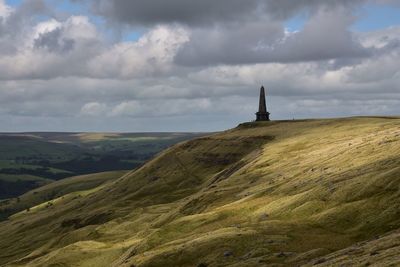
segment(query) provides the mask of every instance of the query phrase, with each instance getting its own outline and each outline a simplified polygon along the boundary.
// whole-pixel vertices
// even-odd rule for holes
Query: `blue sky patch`
[[[358,11],[357,15],[359,18],[353,27],[354,31],[372,31],[390,27],[392,26],[396,26],[400,25],[400,7],[389,6],[374,4],[367,4]]]

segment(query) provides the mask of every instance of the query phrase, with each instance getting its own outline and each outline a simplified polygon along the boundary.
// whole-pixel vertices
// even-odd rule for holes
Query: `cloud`
[[[104,115],[108,108],[106,104],[104,104],[96,102],[92,102],[84,104],[80,111],[80,115],[87,116],[99,116]]]
[[[16,45],[23,41],[24,36],[22,34],[26,26],[31,24],[36,16],[40,15],[44,15],[50,13],[44,1],[40,0],[23,1],[17,8],[12,8],[6,4],[4,0],[0,0],[0,55],[6,55],[13,54],[17,53],[17,49]]]
[[[127,1],[121,0],[102,0],[90,1],[76,0],[73,2],[91,2],[94,12],[103,16],[115,22],[136,25],[146,25],[148,26],[160,24],[178,23],[191,26],[198,26],[211,25],[216,23],[235,22],[242,22],[266,16],[276,19],[283,20],[288,18],[304,10],[309,11],[320,7],[329,9],[338,6],[352,6],[364,2],[363,0],[333,0],[329,1],[311,0],[291,1],[293,0],[249,0],[245,1],[239,0],[205,0],[201,1],[187,0],[171,0],[167,1],[159,0],[146,0],[148,1],[134,0]]]
[[[261,21],[253,23],[214,27],[212,30],[206,29],[194,30],[190,40],[177,52],[176,63],[188,66],[226,64],[239,64],[287,62],[321,61],[330,59],[367,57],[370,53],[348,29],[355,19],[350,11],[342,7],[333,9],[322,9],[314,13],[306,23],[303,30],[296,32],[287,32],[280,23],[268,21]]]
[[[62,37],[62,29],[58,28],[54,30],[46,33],[40,34],[39,38],[35,39],[34,43],[34,47],[38,49],[45,48],[50,52],[61,53],[66,53],[74,49],[75,41],[76,40]]]
[[[3,19],[8,17],[12,11],[12,8],[6,5],[5,0],[0,0],[0,21],[4,20]]]
[[[94,77],[113,78],[117,78],[127,79],[137,77],[144,77],[158,75],[162,75],[171,70],[174,56],[179,47],[188,40],[187,32],[182,27],[172,26],[159,26],[154,28],[141,37],[138,41],[117,43],[107,50],[100,53],[91,59],[88,64],[88,72]]]
[[[179,75],[186,72],[185,67],[199,67],[225,64],[230,65],[264,63],[277,63],[319,61],[334,59],[356,59],[369,56],[370,51],[362,46],[354,34],[348,30],[354,19],[351,11],[345,8],[350,3],[354,4],[360,1],[334,1],[325,4],[311,5],[315,1],[303,1],[292,6],[285,1],[278,5],[274,2],[253,0],[254,12],[265,12],[271,9],[284,14],[283,10],[293,12],[302,8],[313,8],[313,12],[302,31],[288,33],[281,21],[268,18],[246,16],[246,21],[224,22],[202,27],[191,27],[174,24],[154,26],[136,41],[128,41],[111,43],[86,16],[72,16],[64,20],[54,18],[38,23],[23,23],[24,27],[14,33],[15,37],[10,41],[4,37],[3,49],[4,57],[0,58],[0,79],[50,79],[60,77],[120,78],[121,79],[146,78],[154,76]],[[25,2],[35,6],[30,15],[49,10],[41,0]],[[23,4],[4,21],[11,26],[12,17],[28,12]],[[136,2],[112,1],[104,5],[100,0],[99,6],[131,4],[140,5]],[[214,6],[213,2],[200,4],[204,9]],[[236,1],[231,6],[239,5],[242,1]]]
[[[43,0],[26,0],[21,3],[17,8],[12,8],[6,4],[4,0],[0,0],[0,36],[3,37],[14,38],[18,35],[25,25],[32,23],[35,17],[39,15],[48,15],[52,12],[48,8],[46,4]]]
[[[134,77],[143,77],[155,75],[162,75],[173,69],[173,59],[180,45],[188,41],[188,33],[184,28],[177,26],[158,26],[150,30],[137,41],[110,43],[98,30],[94,24],[90,22],[88,17],[82,16],[72,16],[63,21],[54,18],[32,25],[27,25],[18,37],[19,41],[15,45],[14,41],[5,41],[15,51],[11,53],[5,53],[0,59],[0,80],[37,79],[53,79],[59,77],[73,77],[112,78],[130,79]]]
[[[191,115],[195,115],[200,112],[204,112],[208,113],[211,108],[212,103],[211,103],[210,99],[202,98],[198,99],[175,99],[163,100],[159,99],[140,101],[134,101],[136,100],[122,102],[113,108],[110,115],[113,116],[121,116],[144,117],[164,117],[168,116]]]
[[[252,120],[256,111],[258,90],[262,83],[267,89],[267,103],[273,118],[330,117],[349,115],[394,114],[399,113],[400,90],[400,26],[372,32],[357,32],[351,27],[356,19],[353,10],[367,1],[327,1],[313,0],[289,1],[249,0],[245,6],[243,1],[154,1],[93,1],[97,14],[58,16],[57,10],[52,10],[42,1],[25,1],[22,6],[11,8],[0,0],[0,124],[3,130],[105,130],[109,131],[216,130],[232,127],[241,122]],[[140,27],[143,34],[136,40],[112,38],[115,25],[134,28]],[[303,28],[291,32],[285,28],[285,19],[300,15],[306,20]],[[95,18],[100,13],[113,27],[105,29],[101,19]]]
[[[52,19],[42,22],[32,28],[28,28],[30,33],[19,37],[19,42],[13,46],[16,52],[3,55],[0,59],[0,79],[6,80],[19,79],[48,79],[63,76],[85,75],[85,62],[101,51],[103,44],[99,35],[94,25],[90,23],[86,17],[78,16],[73,16],[62,22]]]

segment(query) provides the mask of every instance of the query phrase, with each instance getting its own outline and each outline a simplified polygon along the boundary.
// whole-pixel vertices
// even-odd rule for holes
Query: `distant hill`
[[[83,192],[95,188],[120,177],[127,173],[129,171],[113,171],[111,172],[97,173],[67,178],[49,183],[47,185],[37,188],[22,195],[16,198],[0,201],[0,221],[5,219],[9,216],[23,210],[29,210],[37,205],[44,203],[51,205],[53,200],[73,193],[76,197]]]
[[[100,172],[119,170],[130,170],[141,165],[162,150],[176,143],[198,137],[203,134],[191,133],[0,133],[0,199],[12,198],[50,182],[72,176]]]
[[[243,124],[231,130],[178,144],[164,151],[140,168],[101,186],[75,194],[57,195],[54,200],[44,202],[14,215],[9,220],[0,223],[0,265],[11,266],[202,266],[339,266],[343,264],[351,266],[397,266],[399,262],[400,243],[398,238],[400,229],[400,118],[367,117],[321,120],[281,121]]]

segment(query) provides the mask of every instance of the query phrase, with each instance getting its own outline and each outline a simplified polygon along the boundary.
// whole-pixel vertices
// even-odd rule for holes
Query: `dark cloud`
[[[22,41],[21,38],[21,33],[24,29],[26,25],[30,25],[34,23],[35,18],[40,15],[48,15],[52,12],[47,6],[44,0],[25,0],[12,12],[6,18],[0,16],[0,54],[11,54],[16,52],[18,50],[16,48],[18,43]]]
[[[225,22],[234,22],[251,20],[255,18],[266,16],[280,20],[289,18],[299,12],[321,8],[332,8],[338,6],[351,6],[365,1],[363,0],[331,0],[327,1],[315,0],[252,0],[192,0],[148,0],[144,1],[140,0],[98,0],[94,1],[74,0],[76,2],[91,2],[94,10],[98,14],[117,22],[126,23],[136,25],[149,25],[169,23],[180,23],[188,25],[204,25]]]
[[[318,61],[334,59],[347,59],[365,57],[370,56],[370,51],[362,46],[353,33],[348,30],[354,19],[351,12],[343,7],[328,10],[323,9],[313,14],[300,32],[288,33],[280,23],[268,21],[260,21],[256,23],[241,24],[217,27],[210,29],[198,29],[193,31],[190,41],[180,48],[176,57],[176,63],[187,66],[196,66],[222,64],[244,64],[261,63]]]
[[[44,48],[48,50],[49,52],[64,53],[68,52],[74,49],[75,41],[74,39],[68,38],[63,38],[62,35],[62,29],[58,28],[54,30],[49,32],[43,33],[40,34],[39,37],[34,40],[34,46],[37,48]]]
[[[9,36],[13,36],[18,35],[24,25],[28,24],[33,23],[34,18],[39,15],[47,15],[51,13],[44,0],[25,0],[12,12],[10,14],[7,18],[0,18],[0,38],[5,36],[5,35]]]
[[[182,66],[211,66],[221,64],[236,65],[234,64],[283,63],[347,59],[356,59],[370,56],[371,52],[362,46],[349,29],[355,19],[353,12],[355,8],[368,1],[382,1],[380,0],[332,0],[328,1],[312,0],[246,0],[206,0],[202,1],[186,0],[149,0],[145,1],[135,0],[128,1],[120,0],[73,0],[77,2],[91,3],[94,11],[110,21],[135,26],[146,26],[150,27],[160,24],[172,24],[177,23],[186,26],[190,35],[188,42],[181,46],[175,58],[175,63]],[[304,29],[295,33],[286,33],[284,21],[299,14],[308,20]]]

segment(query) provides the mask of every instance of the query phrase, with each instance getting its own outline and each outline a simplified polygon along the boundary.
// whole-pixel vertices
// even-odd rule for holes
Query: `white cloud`
[[[73,16],[63,21],[59,21],[53,18],[47,21],[43,21],[32,27],[27,28],[28,34],[15,46],[16,53],[7,54],[0,58],[0,79],[6,80],[31,79],[51,79],[59,77],[83,77],[123,79],[142,78],[150,76],[167,74],[174,69],[173,59],[179,47],[188,40],[188,33],[184,28],[176,26],[159,26],[149,31],[137,41],[116,43],[110,46],[87,17],[79,16]]]
[[[102,116],[106,113],[108,109],[107,105],[101,103],[95,102],[89,102],[91,103],[87,103],[81,108],[80,113],[80,115],[87,116]]]
[[[6,19],[11,13],[14,10],[4,2],[6,1],[4,0],[0,0],[0,23],[2,19]]]
[[[32,48],[34,41],[34,40],[40,37],[41,35],[49,33],[53,31],[62,27],[63,25],[62,23],[53,18],[49,20],[38,23],[33,29],[32,31],[31,38],[29,38],[26,42],[31,45]]]
[[[88,18],[80,16],[73,16],[64,21],[60,21],[53,19],[41,22],[35,25],[26,25],[18,39],[18,43],[12,44],[15,49],[15,53],[8,53],[0,57],[0,79],[7,80],[30,79],[50,79],[62,76],[84,76],[88,74],[86,70],[86,62],[100,51],[103,47],[103,41],[95,26],[89,22]],[[9,40],[10,45],[15,40]]]
[[[137,41],[133,42],[124,42],[116,44],[111,48],[98,55],[90,60],[88,68],[90,73],[95,77],[119,78],[126,79],[137,77],[143,77],[151,75],[161,75],[171,70],[174,57],[178,48],[184,43],[188,41],[188,33],[182,27],[172,26],[158,26],[147,33]]]

